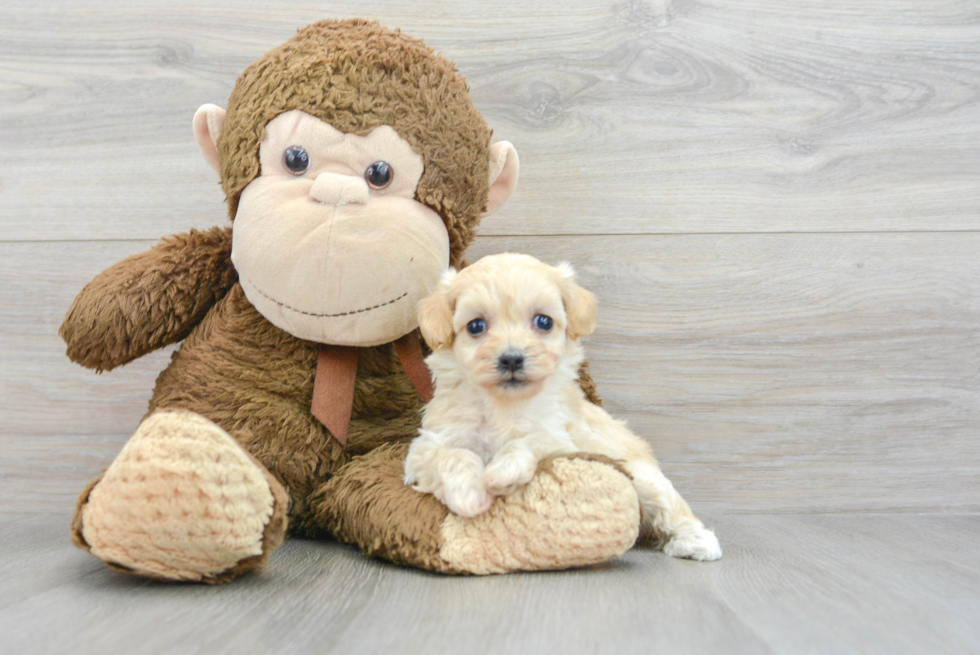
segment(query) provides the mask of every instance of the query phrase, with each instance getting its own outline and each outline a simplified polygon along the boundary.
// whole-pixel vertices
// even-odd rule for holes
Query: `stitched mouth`
[[[265,292],[256,285],[249,278],[248,283],[262,296],[283,308],[304,315],[318,318],[339,317],[354,315],[371,311],[394,303],[408,296],[408,291],[397,297],[387,301],[370,306],[344,312],[334,313],[320,313],[307,311],[293,307],[276,299]]]

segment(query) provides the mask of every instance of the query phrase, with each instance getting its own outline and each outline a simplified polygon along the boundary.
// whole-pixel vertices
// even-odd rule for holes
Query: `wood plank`
[[[422,37],[458,63],[498,138],[512,139],[522,156],[521,185],[508,207],[485,223],[483,234],[650,233],[980,230],[980,16],[969,2],[897,0],[877,3],[809,2],[798,0],[612,3],[601,0],[571,0],[556,6],[512,0],[498,2],[381,0],[370,5],[297,1],[285,12],[277,5],[248,2],[115,2],[5,1],[0,14],[0,217],[5,240],[144,238],[222,222],[225,210],[213,174],[198,155],[189,128],[194,109],[204,102],[224,103],[236,76],[248,63],[305,24],[324,17],[368,16]]]
[[[709,564],[676,560],[646,549],[635,549],[608,565],[561,573],[476,577],[446,577],[395,567],[335,543],[290,540],[273,556],[267,572],[222,586],[156,584],[104,569],[97,560],[71,547],[64,536],[68,515],[61,513],[6,521],[0,536],[0,568],[6,587],[0,606],[0,627],[6,648],[23,653],[185,652],[352,653],[392,652],[457,653],[794,653],[821,652],[954,653],[980,650],[980,572],[971,558],[980,534],[980,516],[924,515],[710,516],[726,547],[725,559]]]
[[[608,408],[653,443],[667,472],[697,510],[716,512],[773,512],[980,510],[980,467],[975,456],[980,433],[980,234],[861,234],[843,238],[839,235],[650,236],[479,238],[473,256],[508,250],[526,251],[550,260],[569,259],[601,300],[599,328],[586,344]],[[167,363],[164,352],[100,377],[69,364],[55,332],[65,309],[89,276],[121,257],[149,246],[149,242],[0,244],[0,358],[2,375],[0,497],[9,508],[29,512],[69,507],[81,486],[110,460],[143,414],[155,374]]]
[[[980,508],[980,464],[973,455],[980,441],[980,259],[980,235],[817,235],[614,237],[481,239],[473,254],[506,250],[526,251],[549,260],[568,259],[577,265],[584,283],[600,297],[598,329],[586,346],[608,408],[652,442],[669,476],[694,505],[731,511],[809,511]]]

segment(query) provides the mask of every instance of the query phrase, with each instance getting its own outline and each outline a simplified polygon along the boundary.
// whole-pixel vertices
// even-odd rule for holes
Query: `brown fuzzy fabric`
[[[231,228],[216,228],[204,232],[192,230],[188,233],[168,237],[150,251],[132,256],[114,265],[92,280],[80,293],[67,313],[59,333],[68,345],[67,354],[72,361],[98,371],[109,370],[157,349],[184,339],[213,305],[238,279],[231,265]]]
[[[204,415],[232,435],[287,488],[297,513],[307,507],[307,497],[317,485],[357,454],[363,453],[391,440],[415,436],[420,420],[421,403],[391,344],[362,349],[355,387],[354,407],[346,451],[310,412],[318,345],[297,339],[266,321],[247,300],[240,286],[236,284],[190,335],[159,378],[147,413],[167,409],[185,409]]]
[[[191,333],[158,379],[147,413],[169,409],[190,410],[210,419],[236,439],[266,467],[294,497],[302,499],[311,491],[315,480],[322,479],[345,462],[346,456],[341,446],[310,412],[318,345],[297,339],[266,321],[247,300],[241,286],[236,284]]]
[[[85,540],[83,535],[82,510],[85,505],[88,501],[91,493],[95,486],[101,481],[105,471],[103,471],[98,477],[88,484],[79,496],[77,500],[74,514],[70,526],[70,532],[72,540],[75,546],[89,552],[91,551],[91,547]]]
[[[587,400],[597,406],[602,406],[602,401],[598,393],[594,379],[591,377],[589,361],[584,361],[580,367],[578,382],[585,395]]]
[[[549,457],[539,462],[538,468],[538,472],[543,472],[554,476],[554,463],[558,460],[581,460],[600,463],[610,466],[629,479],[633,479],[632,475],[627,471],[623,462],[600,454],[588,453],[576,453],[568,455],[558,455]]]
[[[330,525],[336,538],[358,545],[366,554],[383,557],[393,562],[446,573],[456,573],[439,555],[442,540],[440,529],[449,511],[430,494],[420,494],[403,483],[404,461],[408,448],[408,441],[380,446],[367,455],[357,458],[317,490],[310,502],[315,509],[311,516],[313,526]]]
[[[415,198],[442,216],[450,236],[452,263],[456,264],[470,242],[488,198],[490,129],[470,99],[468,85],[453,63],[441,57],[420,40],[365,20],[325,20],[301,29],[293,38],[268,53],[243,71],[229,99],[225,128],[217,142],[222,168],[222,183],[232,220],[236,216],[240,192],[260,173],[259,144],[265,137],[265,125],[285,111],[300,110],[321,119],[343,132],[364,136],[380,125],[390,125],[422,155],[425,168]]]
[[[330,533],[397,562],[450,573],[447,563],[439,557],[440,527],[448,512],[434,497],[418,494],[401,483],[407,442],[417,434],[422,403],[391,344],[362,349],[355,387],[354,407],[346,451],[310,411],[318,345],[296,338],[272,325],[247,301],[230,261],[231,227],[169,237],[149,251],[129,258],[104,271],[80,292],[60,329],[72,360],[98,370],[108,370],[162,346],[185,339],[157,380],[147,413],[168,409],[191,410],[221,426],[268,471],[276,500],[273,518],[265,529],[262,553],[209,580],[216,583],[261,566],[286,533],[286,506],[292,533],[314,536]],[[343,131],[361,135],[388,123],[422,155],[426,167],[415,197],[441,215],[450,235],[451,263],[459,265],[487,201],[489,129],[469,99],[467,85],[452,64],[415,39],[364,21],[324,21],[299,31],[295,37],[248,67],[236,84],[218,145],[230,216],[235,215],[241,190],[259,174],[258,154],[267,121],[288,110],[301,109]],[[582,366],[581,383],[589,399],[599,403],[587,366]],[[85,549],[78,518],[72,525],[73,539]],[[97,480],[78,499],[81,510]]]

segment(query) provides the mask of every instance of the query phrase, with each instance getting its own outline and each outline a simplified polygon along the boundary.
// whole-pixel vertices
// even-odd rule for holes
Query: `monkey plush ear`
[[[453,322],[454,302],[449,293],[449,283],[456,274],[455,269],[449,269],[444,275],[437,292],[418,303],[418,322],[424,339],[430,348],[435,351],[451,345],[454,337]]]
[[[575,283],[575,271],[569,263],[561,263],[558,268],[562,275],[561,288],[562,299],[567,319],[567,331],[569,338],[576,340],[589,335],[594,331],[596,322],[597,300],[594,294]]]
[[[519,160],[517,152],[513,145],[507,141],[502,141],[490,145],[489,162],[489,178],[490,186],[487,204],[484,216],[491,214],[501,207],[510,196],[517,184],[519,169]]]
[[[226,113],[224,109],[212,104],[205,104],[198,109],[193,118],[193,130],[197,142],[205,159],[220,176],[220,162],[216,144],[223,128]]]

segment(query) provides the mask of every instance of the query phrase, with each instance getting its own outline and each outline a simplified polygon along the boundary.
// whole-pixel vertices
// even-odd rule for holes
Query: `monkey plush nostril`
[[[519,371],[523,368],[524,361],[524,357],[522,353],[514,351],[508,351],[499,356],[498,361],[498,369],[504,372],[515,373]]]
[[[333,173],[322,173],[316,178],[309,194],[316,200],[323,204],[338,206],[348,204],[366,204],[370,197],[368,186],[363,178]]]

